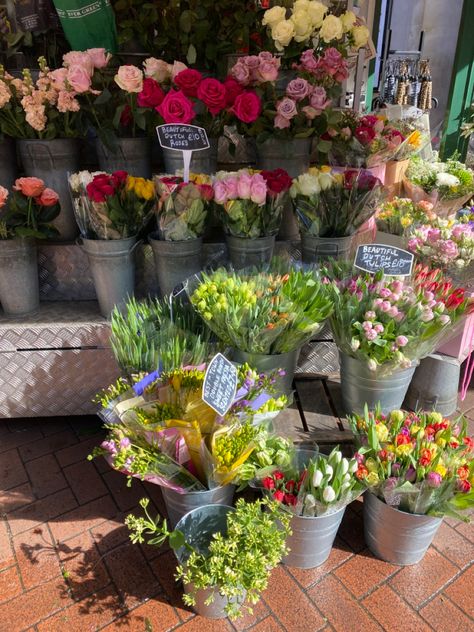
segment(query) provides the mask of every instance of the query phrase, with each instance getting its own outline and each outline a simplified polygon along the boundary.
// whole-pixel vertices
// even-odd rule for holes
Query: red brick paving
[[[474,629],[472,589],[474,582],[474,525],[445,521],[424,560],[417,567],[397,567],[374,558],[365,546],[362,525],[362,503],[358,500],[348,509],[329,560],[318,569],[301,570],[280,566],[273,573],[259,605],[237,622],[206,620],[196,615],[181,602],[181,590],[174,580],[175,558],[170,549],[131,545],[123,521],[129,511],[139,512],[138,499],[148,495],[158,510],[164,506],[159,488],[135,480],[132,488],[102,460],[87,462],[85,457],[103,436],[96,418],[69,419],[0,421],[0,632],[69,632],[116,631],[165,632],[220,632],[236,630],[259,632],[316,632],[320,630],[352,632],[376,630],[422,632],[429,630],[440,632]],[[474,417],[471,396],[469,416]]]

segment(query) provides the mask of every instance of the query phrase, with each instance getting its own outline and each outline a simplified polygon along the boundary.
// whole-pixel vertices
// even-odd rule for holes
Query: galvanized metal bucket
[[[231,505],[235,490],[235,485],[226,485],[209,490],[197,491],[192,491],[181,494],[169,488],[162,487],[162,491],[163,497],[168,514],[170,523],[173,529],[185,514],[205,505]]]
[[[337,259],[341,260],[349,258],[352,244],[353,236],[348,236],[337,238],[327,237],[329,238],[318,237],[301,232],[302,261],[305,263],[313,263],[323,261],[329,259]]]
[[[461,368],[461,362],[456,358],[440,354],[433,354],[421,360],[415,372],[405,398],[404,407],[410,410],[435,410],[446,416],[453,414],[457,409],[458,390]]]
[[[15,141],[11,138],[5,137],[0,140],[0,184],[9,190],[10,190],[17,176],[17,162]]]
[[[403,249],[406,249],[406,240],[403,236],[391,234],[386,232],[377,230],[376,238],[375,243],[385,244]]]
[[[200,272],[202,268],[202,238],[179,241],[166,241],[158,238],[158,233],[152,233],[149,237],[149,242],[152,248],[154,257],[156,271],[161,294],[163,296],[170,294],[177,285],[183,282],[189,277]]]
[[[191,160],[190,169],[191,173],[201,173],[211,175],[217,172],[218,139],[214,138],[209,138],[210,148],[193,152]],[[183,161],[183,155],[181,151],[163,148],[163,157],[166,173],[173,175],[184,168]]]
[[[230,261],[235,269],[240,269],[249,266],[256,266],[270,262],[272,257],[275,243],[275,236],[270,236],[253,239],[249,239],[226,235],[226,240]]]
[[[378,376],[369,370],[366,363],[339,352],[340,367],[341,390],[343,409],[346,414],[357,413],[363,413],[365,403],[371,411],[380,403],[382,413],[386,414],[390,411],[401,407],[410,383],[416,368],[416,364],[407,369],[397,370],[388,375]]]
[[[13,239],[0,240],[0,299],[5,315],[23,315],[39,310],[39,281],[36,244],[34,238],[17,238]]]
[[[268,372],[274,370],[281,369],[285,369],[285,376],[278,379],[279,383],[276,385],[281,388],[284,393],[291,393],[294,375],[297,365],[300,352],[300,348],[287,353],[270,355],[249,353],[237,349],[233,349],[232,356],[233,361],[241,364],[248,363],[254,369],[261,373]]]
[[[116,139],[118,149],[114,152],[105,146],[99,138],[96,141],[96,148],[100,170],[110,173],[120,170],[124,170],[131,175],[136,177],[151,178],[152,171],[151,166],[151,140],[147,137],[140,137],[136,138],[120,138]]]
[[[71,241],[77,237],[79,230],[75,218],[68,183],[68,173],[73,173],[79,171],[79,140],[68,138],[66,139],[40,140],[18,139],[17,144],[22,164],[27,176],[34,176],[43,180],[47,186],[58,192],[61,209],[60,214],[52,223],[60,233],[56,240]]]
[[[138,244],[135,236],[126,239],[110,240],[99,240],[83,239],[83,249],[87,254],[101,314],[108,319],[115,306],[123,307],[129,297],[133,296],[135,280],[135,267],[134,250]]]
[[[412,565],[418,563],[424,556],[442,522],[442,518],[416,514],[412,514],[400,511],[388,505],[382,501],[373,493],[366,493],[364,497],[364,532],[367,545],[375,556],[393,564],[402,565]]]

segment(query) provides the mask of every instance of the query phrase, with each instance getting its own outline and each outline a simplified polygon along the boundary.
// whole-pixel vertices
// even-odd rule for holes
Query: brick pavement
[[[32,630],[39,632],[141,631],[218,632],[230,630],[313,632],[324,630],[351,632],[378,630],[419,632],[429,630],[444,632],[474,629],[472,590],[474,583],[474,526],[446,520],[424,560],[418,566],[401,568],[375,559],[364,545],[360,500],[349,506],[331,556],[322,567],[306,571],[279,567],[273,572],[270,583],[253,615],[234,622],[205,620],[182,605],[180,588],[173,581],[175,561],[171,550],[130,544],[123,519],[131,510],[139,513],[138,500],[147,494],[158,509],[163,507],[159,488],[137,481],[128,489],[124,477],[112,471],[102,459],[89,462],[84,459],[92,448],[100,442],[103,434],[96,417],[49,420],[0,420],[0,632]],[[470,391],[462,409],[474,421],[474,391]]]

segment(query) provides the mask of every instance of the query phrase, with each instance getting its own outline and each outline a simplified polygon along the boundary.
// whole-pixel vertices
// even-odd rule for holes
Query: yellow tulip
[[[388,436],[388,429],[386,425],[382,423],[380,423],[375,426],[376,433],[379,440],[383,442],[387,440]]]
[[[445,466],[440,463],[438,463],[434,470],[436,472],[443,478],[446,476],[447,470]]]
[[[369,486],[375,485],[380,482],[379,481],[379,476],[376,471],[372,471],[366,476],[365,480]]]
[[[400,444],[395,450],[395,452],[397,456],[404,456],[410,454],[413,450],[413,445],[411,444]]]

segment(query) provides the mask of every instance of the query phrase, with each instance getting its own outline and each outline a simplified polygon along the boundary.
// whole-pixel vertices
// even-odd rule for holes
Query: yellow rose
[[[330,173],[332,171],[332,167],[328,165],[324,165],[320,167],[321,172],[326,173]]]
[[[128,175],[127,177],[126,184],[126,189],[127,191],[131,191],[134,190],[135,186],[135,182],[136,178],[132,176]]]
[[[310,2],[307,10],[307,14],[311,22],[312,26],[316,27],[320,27],[328,10],[326,6],[320,2],[315,0]]]
[[[382,423],[380,423],[375,426],[376,433],[379,440],[383,442],[387,440],[388,436],[388,429],[386,425]]]
[[[293,5],[292,9],[293,13],[297,11],[307,11],[308,7],[311,3],[310,0],[296,0]]]
[[[321,27],[320,32],[320,37],[325,43],[329,43],[333,40],[337,40],[342,38],[343,34],[343,28],[341,20],[337,17],[333,15],[328,15],[324,20]]]
[[[272,27],[271,35],[277,49],[277,50],[282,51],[291,41],[295,35],[295,27],[294,23],[290,20],[283,20],[278,23]]]
[[[294,12],[290,19],[294,25],[295,33],[294,37],[295,41],[299,42],[303,42],[306,40],[308,40],[313,32],[313,28],[311,23],[308,19],[308,15],[305,11],[299,11]]]
[[[282,21],[286,20],[286,7],[275,6],[265,12],[263,16],[262,23],[265,27],[267,25],[273,28],[273,26]]]
[[[374,472],[371,472],[366,476],[365,481],[369,486],[372,486],[378,484],[380,479],[377,473],[373,471]]]
[[[356,20],[356,18],[355,14],[351,11],[346,11],[340,18],[342,23],[344,32],[347,32],[351,30],[355,24]]]
[[[440,463],[438,463],[438,464],[434,469],[435,473],[436,472],[443,478],[446,476],[447,470],[445,466]]]
[[[152,199],[155,195],[155,188],[153,182],[149,180],[144,180],[144,182],[142,188],[141,196],[144,200],[148,201]]]
[[[355,49],[358,49],[366,46],[368,41],[369,41],[370,35],[369,29],[364,25],[359,25],[361,26],[356,26],[352,28],[352,35]]]

